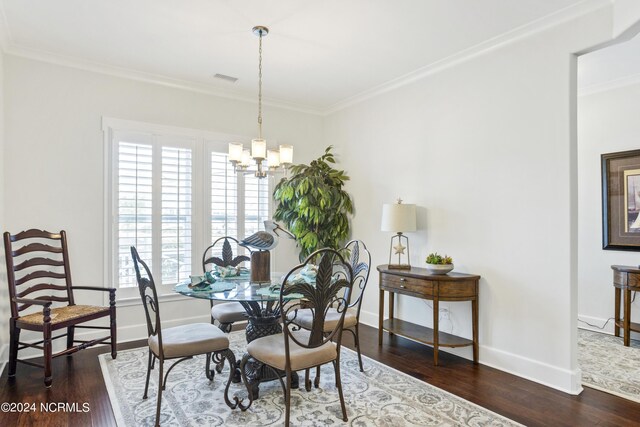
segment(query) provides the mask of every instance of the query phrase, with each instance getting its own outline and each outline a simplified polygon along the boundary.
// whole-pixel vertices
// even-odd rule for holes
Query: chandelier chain
[[[261,30],[259,36],[259,83],[258,106],[258,120],[259,134],[259,138],[262,139],[262,39],[263,35]]]

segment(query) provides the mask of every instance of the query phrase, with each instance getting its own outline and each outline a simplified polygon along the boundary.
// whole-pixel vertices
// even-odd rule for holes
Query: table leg
[[[394,319],[394,305],[395,295],[393,292],[389,292],[389,319],[392,320]],[[391,331],[388,331],[390,337],[394,335]]]
[[[472,319],[473,353],[473,360],[474,364],[478,364],[478,322],[478,299],[477,297],[471,301],[472,307]]]
[[[384,306],[384,290],[381,289],[379,292],[379,318],[378,339],[378,343],[380,347],[382,345],[383,337],[383,328]]]
[[[631,306],[631,289],[625,289],[624,294],[624,335],[623,342],[624,346],[630,346],[630,328]]]
[[[439,313],[439,302],[437,298],[433,298],[433,339],[434,361],[434,365],[437,366],[438,364],[438,343]]]
[[[272,305],[267,305],[264,311],[258,302],[253,301],[249,302],[241,301],[241,303],[247,312],[248,316],[248,320],[246,330],[246,338],[248,343],[258,338],[283,332],[280,323],[281,317],[279,313],[273,312]],[[286,375],[285,371],[277,371],[278,375],[274,375],[273,370],[269,369],[263,364],[251,358],[245,365],[245,373],[248,382],[253,394],[253,399],[259,398],[259,386],[261,382],[269,381],[277,379]],[[298,388],[299,380],[297,372],[292,372],[292,388]],[[238,360],[237,364],[238,374],[241,360]]]
[[[617,287],[615,287],[615,306],[614,311],[615,309],[614,316],[614,335],[617,337],[621,336],[620,335],[620,311],[621,293],[621,289]]]

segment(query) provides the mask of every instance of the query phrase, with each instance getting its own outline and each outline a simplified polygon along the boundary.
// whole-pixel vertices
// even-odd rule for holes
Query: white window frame
[[[118,173],[118,157],[117,144],[120,137],[130,136],[137,141],[154,145],[154,148],[167,146],[192,149],[192,177],[193,181],[192,196],[192,272],[200,272],[202,253],[210,245],[211,227],[210,215],[211,197],[211,152],[226,153],[228,149],[228,143],[234,141],[248,141],[250,137],[211,132],[107,117],[102,117],[102,128],[104,135],[104,265],[103,274],[105,282],[117,288],[117,300],[120,306],[137,305],[141,304],[138,287],[120,288],[117,283],[117,249],[114,245],[117,239],[118,196],[114,181]],[[153,263],[152,270],[160,300],[180,300],[188,298],[173,292],[173,284],[161,285],[160,266]],[[244,221],[240,221],[240,214],[244,212],[239,205],[244,204],[244,197],[238,197],[238,233],[244,228]],[[161,240],[161,230],[156,227],[153,231],[154,248]],[[269,198],[267,215],[271,218],[273,210],[273,199]],[[268,177],[269,193],[273,191],[274,179]],[[154,170],[153,181],[161,179],[161,174]],[[242,194],[240,188],[244,181],[239,179],[238,194]],[[154,203],[160,203],[160,197],[153,196]],[[160,149],[154,149],[155,153],[160,153]]]

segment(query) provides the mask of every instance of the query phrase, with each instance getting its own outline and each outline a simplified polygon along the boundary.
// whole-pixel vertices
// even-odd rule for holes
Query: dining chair
[[[371,256],[364,243],[359,240],[352,240],[345,245],[342,252],[349,257],[349,261],[354,275],[354,284],[349,306],[345,315],[343,328],[348,331],[353,335],[358,358],[360,372],[364,372],[359,341],[359,319],[364,292],[368,281],[370,270],[371,260]],[[311,309],[301,309],[297,313],[294,323],[301,328],[309,330],[313,324],[313,314]],[[340,316],[335,307],[330,307],[326,314],[324,323],[325,333],[329,333],[334,327]],[[316,375],[314,381],[314,386],[319,388],[320,374],[320,370],[316,368]]]
[[[143,399],[147,398],[151,370],[154,369],[155,361],[159,362],[158,390],[155,425],[159,426],[162,392],[166,389],[167,378],[172,369],[181,362],[202,354],[206,355],[205,372],[207,378],[212,382],[216,373],[210,368],[212,359],[216,363],[223,363],[226,359],[231,367],[235,366],[236,361],[234,353],[229,349],[229,341],[227,335],[214,325],[205,323],[196,323],[163,329],[161,326],[160,311],[155,283],[147,264],[140,258],[136,248],[132,245],[131,250],[137,282],[145,313],[148,330],[148,340],[149,352],[145,386]],[[231,405],[227,395],[228,389],[235,369],[230,369],[230,376],[225,389],[225,401]],[[173,359],[177,359],[169,368],[163,378],[164,361]]]
[[[52,384],[52,359],[64,355],[70,355],[78,351],[97,344],[110,344],[112,358],[116,359],[116,314],[115,295],[116,289],[84,286],[73,286],[71,276],[66,233],[64,230],[57,233],[34,229],[30,229],[13,235],[8,232],[4,232],[4,244],[11,315],[10,322],[9,378],[15,378],[17,362],[43,368],[45,385],[48,389]],[[109,307],[75,304],[74,290],[105,292],[109,292]],[[105,337],[87,340],[75,340],[75,328],[94,329],[107,329],[111,334]],[[18,351],[26,348],[35,348],[44,351],[44,365],[17,358]],[[20,342],[20,335],[22,330],[36,331],[42,333],[43,339],[35,343]],[[66,336],[66,349],[52,354],[52,341]],[[87,326],[83,323],[108,316],[110,320],[109,326]],[[30,307],[39,307],[41,310],[28,314],[21,313]],[[66,333],[54,337],[52,332],[66,328]],[[67,305],[53,308],[53,302],[61,302]]]
[[[333,364],[335,375],[335,382],[341,405],[343,420],[347,422],[347,414],[342,389],[340,373],[340,352],[343,324],[349,303],[349,298],[354,283],[351,265],[342,256],[339,252],[326,248],[315,251],[304,262],[293,269],[285,276],[279,291],[279,302],[283,331],[282,333],[255,339],[248,344],[246,353],[241,362],[240,369],[244,383],[247,388],[249,403],[245,404],[242,399],[235,396],[235,405],[244,411],[250,407],[253,401],[252,391],[248,384],[245,366],[249,362],[258,362],[274,372],[280,381],[285,397],[285,426],[289,426],[290,420],[292,375],[294,371],[304,370],[329,363]],[[313,264],[319,259],[315,284],[290,279],[309,264]],[[296,315],[303,306],[308,307],[312,315],[311,327],[307,330],[294,330]],[[334,306],[338,315],[330,332],[325,332],[325,316],[330,306]],[[283,370],[286,377],[286,385],[280,374]],[[309,382],[308,375],[304,383]]]
[[[217,239],[205,251],[203,255],[202,266],[205,273],[212,270],[215,266],[224,267],[236,267],[245,262],[251,261],[248,256],[242,255],[234,256],[233,250],[230,241],[234,242],[237,254],[239,245],[238,240],[230,236],[225,236]],[[210,300],[211,310],[211,319],[212,325],[217,320],[220,329],[227,333],[231,331],[233,323],[246,320],[247,316],[246,311],[239,302],[233,302],[213,304],[213,300]]]

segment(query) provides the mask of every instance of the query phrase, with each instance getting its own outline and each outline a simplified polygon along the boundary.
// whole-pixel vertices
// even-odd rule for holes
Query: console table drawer
[[[469,280],[470,281],[447,282],[443,281],[439,282],[438,287],[438,295],[442,298],[472,298],[477,295],[476,282]]]
[[[387,274],[382,274],[380,286],[397,290],[401,292],[404,290],[411,292],[429,295],[433,294],[434,283],[431,281],[413,278]]]

